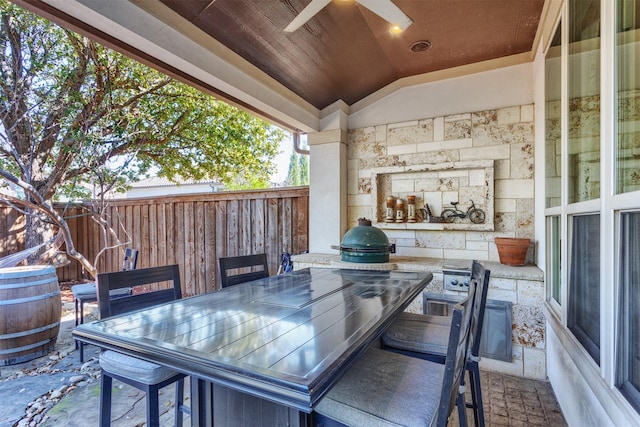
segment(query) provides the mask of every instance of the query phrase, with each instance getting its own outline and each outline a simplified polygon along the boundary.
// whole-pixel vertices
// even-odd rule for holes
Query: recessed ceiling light
[[[392,25],[390,29],[390,32],[393,34],[398,34],[403,32],[403,30],[401,26],[397,25]]]
[[[432,46],[432,42],[428,40],[421,40],[415,42],[410,46],[410,50],[415,53],[422,52],[429,50]]]

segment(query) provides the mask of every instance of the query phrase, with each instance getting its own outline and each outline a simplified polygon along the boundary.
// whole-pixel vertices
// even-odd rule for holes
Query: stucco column
[[[310,148],[309,222],[309,251],[313,253],[337,253],[336,250],[331,249],[331,245],[339,245],[343,235],[346,231],[347,217],[347,169],[346,165],[347,149],[347,132],[339,129],[307,134],[307,141]]]

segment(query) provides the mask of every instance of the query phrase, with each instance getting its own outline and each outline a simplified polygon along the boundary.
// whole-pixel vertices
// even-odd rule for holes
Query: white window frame
[[[600,82],[601,107],[600,114],[600,152],[601,156],[600,175],[601,181],[600,198],[583,202],[567,204],[568,176],[568,110],[566,101],[568,97],[568,65],[569,13],[568,1],[565,1],[559,19],[562,26],[561,90],[562,94],[561,111],[561,152],[562,156],[561,175],[561,206],[543,209],[545,219],[544,223],[546,237],[547,217],[559,216],[561,247],[561,277],[561,304],[556,304],[551,295],[551,288],[547,286],[547,309],[560,320],[562,326],[567,327],[569,298],[568,279],[570,271],[569,261],[570,227],[569,218],[574,215],[598,212],[601,218],[600,255],[601,310],[600,323],[600,367],[586,360],[591,358],[576,340],[571,351],[581,355],[575,360],[581,369],[590,369],[592,373],[585,373],[585,378],[601,378],[603,387],[615,389],[617,338],[619,279],[619,212],[640,209],[640,191],[619,194],[615,194],[615,177],[616,106],[616,60],[616,1],[601,1]],[[553,26],[553,34],[558,23]],[[546,182],[544,176],[540,182]],[[545,247],[546,252],[552,248]]]

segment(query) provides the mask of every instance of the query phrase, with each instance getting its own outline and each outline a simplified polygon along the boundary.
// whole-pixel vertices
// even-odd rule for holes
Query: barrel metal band
[[[50,277],[45,279],[34,281],[27,282],[13,283],[0,284],[0,290],[3,289],[13,289],[39,285],[51,283],[53,282],[52,277]]]
[[[60,295],[60,289],[55,292],[47,293],[29,297],[0,301],[0,306],[25,303],[46,299]]]
[[[51,343],[52,339],[47,339],[49,340],[44,340],[37,343],[32,344],[20,347],[17,347],[9,349],[4,350],[0,350],[0,355],[10,354],[33,349]]]
[[[4,334],[0,335],[0,339],[9,339],[22,337],[42,332],[60,326],[60,321],[53,323],[42,327],[24,331],[14,332],[16,333]]]

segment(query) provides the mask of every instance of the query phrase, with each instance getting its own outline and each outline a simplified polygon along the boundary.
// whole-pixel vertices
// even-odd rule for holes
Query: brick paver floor
[[[485,416],[485,422],[487,426],[545,426],[562,427],[567,425],[549,382],[522,378],[488,371],[481,371],[481,382]],[[449,427],[459,427],[457,414],[455,408],[449,423]],[[468,423],[470,427],[474,425],[472,409],[467,409]],[[469,403],[471,400],[469,386],[467,392]]]

